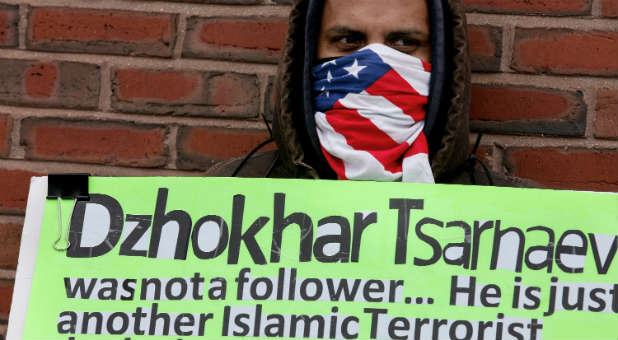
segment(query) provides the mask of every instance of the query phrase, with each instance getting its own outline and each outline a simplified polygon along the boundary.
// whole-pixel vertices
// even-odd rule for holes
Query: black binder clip
[[[80,200],[89,200],[88,182],[89,174],[48,174],[48,190],[47,199],[51,199],[56,198],[58,203],[58,226],[59,230],[57,239],[53,244],[54,249],[61,251],[67,250],[70,246],[69,235],[68,229],[65,235],[66,247],[60,247],[59,243],[62,238],[61,199],[74,199],[73,206],[71,213],[71,220],[77,201]]]

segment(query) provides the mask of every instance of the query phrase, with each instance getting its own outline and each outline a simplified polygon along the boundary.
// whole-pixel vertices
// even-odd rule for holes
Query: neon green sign
[[[45,199],[45,178],[37,178],[32,184],[8,337],[30,339],[221,339],[225,338],[376,339],[616,339],[618,335],[617,289],[618,285],[618,195],[603,193],[464,186],[365,182],[210,178],[90,178],[90,201],[77,203],[69,219],[73,201],[63,200],[62,209],[70,247],[65,252],[53,249],[58,235],[57,201]]]

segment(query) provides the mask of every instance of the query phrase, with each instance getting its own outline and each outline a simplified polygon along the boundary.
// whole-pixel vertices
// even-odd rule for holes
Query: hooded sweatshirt
[[[292,6],[289,19],[289,28],[281,54],[275,88],[272,136],[277,146],[277,150],[257,153],[243,159],[235,159],[218,163],[207,171],[206,176],[224,176],[335,179],[336,175],[324,157],[317,134],[314,115],[312,69],[317,64],[316,49],[324,0],[295,0]],[[437,183],[448,183],[511,186],[537,186],[532,183],[490,172],[469,151],[469,136],[468,113],[470,98],[470,71],[467,28],[462,3],[458,0],[427,0],[430,25],[432,64],[424,132],[427,138],[429,158],[434,178]]]

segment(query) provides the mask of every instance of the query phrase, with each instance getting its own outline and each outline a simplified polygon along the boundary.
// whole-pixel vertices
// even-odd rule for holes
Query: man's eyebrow
[[[425,32],[419,30],[413,29],[409,29],[411,30],[402,30],[392,31],[388,33],[387,37],[391,38],[392,37],[412,36],[416,36],[421,38],[423,39],[427,39],[429,38],[429,34]]]
[[[360,31],[352,29],[348,27],[339,25],[336,25],[326,30],[327,33],[342,34],[364,35],[364,33]]]

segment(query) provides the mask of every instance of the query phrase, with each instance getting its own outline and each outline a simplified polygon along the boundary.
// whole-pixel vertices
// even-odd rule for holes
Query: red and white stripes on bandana
[[[325,157],[340,179],[435,183],[429,162],[427,141],[423,131],[430,77],[431,65],[415,57],[403,53],[382,44],[372,44],[354,53],[314,66],[314,112],[317,132]]]

